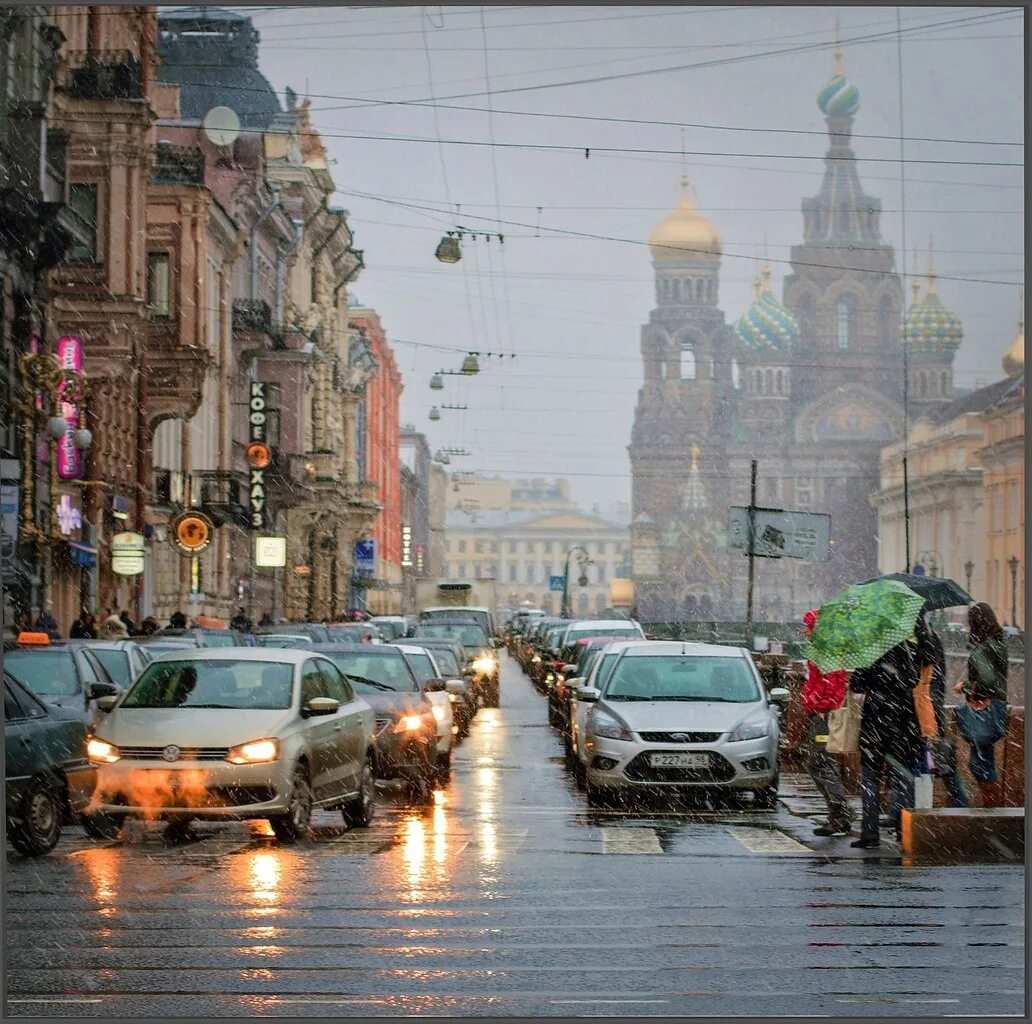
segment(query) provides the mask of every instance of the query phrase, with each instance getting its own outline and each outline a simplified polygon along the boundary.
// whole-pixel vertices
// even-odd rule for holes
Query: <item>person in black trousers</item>
[[[906,640],[890,650],[870,667],[854,670],[849,683],[851,692],[865,694],[861,719],[860,739],[862,815],[860,837],[850,845],[868,850],[880,846],[879,818],[881,775],[887,767],[894,794],[909,793],[913,783],[913,774],[921,755],[923,746],[913,701],[913,689],[919,679],[916,644]],[[907,800],[898,796],[893,803],[903,807]]]

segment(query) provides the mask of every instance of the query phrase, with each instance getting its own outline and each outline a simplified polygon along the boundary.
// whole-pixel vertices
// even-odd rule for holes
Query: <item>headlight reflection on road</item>
[[[275,901],[279,895],[279,888],[281,867],[278,853],[268,852],[260,852],[252,855],[250,866],[250,871],[253,895],[258,899],[264,901]]]
[[[110,848],[94,848],[88,850],[85,856],[76,860],[84,867],[93,891],[93,897],[99,903],[109,904],[117,898],[119,893],[118,884],[119,860],[122,855],[122,851]],[[100,907],[99,912],[105,916],[111,916],[116,912],[113,906]]]
[[[402,855],[407,871],[407,880],[410,888],[409,897],[410,901],[417,902],[422,898],[422,890],[418,887],[423,878],[423,867],[425,856],[425,825],[420,817],[412,816],[407,819],[405,826]]]
[[[437,790],[434,795],[433,827],[434,841],[434,860],[439,867],[444,864],[447,854],[447,837],[448,823],[445,808],[445,793]]]

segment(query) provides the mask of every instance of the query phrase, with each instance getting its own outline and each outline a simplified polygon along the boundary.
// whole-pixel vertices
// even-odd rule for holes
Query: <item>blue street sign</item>
[[[356,541],[354,548],[353,559],[353,575],[361,577],[375,577],[376,571],[376,541],[372,538]]]
[[[549,589],[553,592],[562,592],[564,588],[564,583],[565,577],[562,575],[551,575],[549,579]]]
[[[922,564],[918,563],[913,566],[912,574],[918,576],[922,576],[926,575],[926,569]]]

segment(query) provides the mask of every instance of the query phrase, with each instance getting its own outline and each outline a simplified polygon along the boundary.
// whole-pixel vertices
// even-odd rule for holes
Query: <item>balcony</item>
[[[107,51],[71,51],[64,54],[60,85],[62,89],[78,99],[91,100],[124,100],[141,98],[140,62],[129,50],[111,50]]]
[[[203,185],[205,178],[205,166],[204,153],[197,147],[176,147],[164,142],[159,142],[156,147],[156,157],[150,181],[155,184],[180,184]]]
[[[379,490],[378,484],[373,481],[358,481],[348,484],[348,491],[349,501],[355,505],[379,508],[378,496]]]
[[[261,300],[235,299],[232,306],[232,324],[234,332],[251,332],[272,334],[272,312],[270,306],[265,302]]]
[[[249,521],[247,479],[245,473],[228,470],[199,470],[193,472],[192,503],[210,515],[218,526],[229,521],[245,527]]]

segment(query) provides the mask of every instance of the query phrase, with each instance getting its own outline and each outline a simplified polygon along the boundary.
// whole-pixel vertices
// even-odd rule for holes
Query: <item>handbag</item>
[[[827,753],[844,754],[856,753],[859,749],[859,743],[862,705],[862,697],[847,690],[842,706],[828,712],[828,738],[826,746]]]
[[[922,667],[918,684],[912,689],[912,694],[915,711],[922,737],[927,738],[937,737],[938,733],[934,707],[931,699],[930,688],[933,672],[933,666],[929,664]]]

